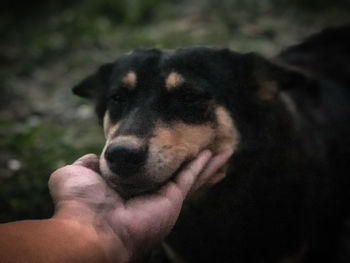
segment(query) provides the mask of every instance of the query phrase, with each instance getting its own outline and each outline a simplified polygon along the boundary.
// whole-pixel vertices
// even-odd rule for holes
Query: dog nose
[[[146,158],[146,150],[143,148],[133,146],[119,145],[111,145],[106,148],[105,154],[105,158],[107,161],[109,168],[115,173],[122,177],[126,178],[131,176],[135,174],[140,168],[143,165]]]

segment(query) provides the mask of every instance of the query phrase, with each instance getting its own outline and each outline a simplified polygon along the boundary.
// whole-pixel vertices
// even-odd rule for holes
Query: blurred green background
[[[102,63],[112,61],[120,55],[134,49],[143,47],[174,48],[188,46],[228,47],[240,52],[257,51],[268,57],[275,55],[283,48],[301,41],[304,37],[325,27],[339,25],[350,22],[350,0],[221,0],[162,0],[43,0],[23,1],[3,0],[0,5],[0,151],[0,222],[32,218],[43,218],[51,216],[53,209],[47,187],[47,182],[51,172],[88,152],[99,153],[103,145],[102,130],[98,127],[92,104],[71,94],[71,87]]]

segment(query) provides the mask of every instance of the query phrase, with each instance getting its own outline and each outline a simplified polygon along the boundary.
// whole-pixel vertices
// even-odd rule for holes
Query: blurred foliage
[[[272,56],[284,47],[300,41],[303,37],[324,27],[349,22],[349,0],[193,0],[35,0],[31,1],[19,0],[2,0],[0,6],[0,30],[2,34],[0,41],[0,158],[0,222],[30,218],[41,218],[51,216],[53,207],[48,192],[47,183],[50,173],[57,168],[69,163],[87,152],[99,153],[103,145],[103,135],[93,114],[92,105],[86,106],[84,100],[75,98],[71,95],[70,88],[102,63],[114,60],[118,55],[136,48],[145,47],[170,48],[198,45],[223,47],[229,47],[241,52],[258,51],[265,55]]]
[[[104,0],[100,1],[96,0],[73,1],[63,0],[40,0],[30,1],[20,0],[16,1],[6,0],[2,1],[3,8],[1,13],[11,17],[17,20],[28,19],[28,18],[32,19],[40,13],[41,18],[47,16],[56,15],[68,9],[76,11],[81,15],[82,13],[88,19],[100,16],[104,16],[107,17],[115,22],[120,22],[128,24],[137,24],[148,21],[160,5],[165,2],[179,2],[179,0],[169,0],[165,1],[161,0]]]
[[[84,134],[67,133],[65,128],[58,123],[50,121],[42,122],[38,116],[31,116],[25,123],[1,122],[0,139],[6,136],[6,140],[0,140],[0,149],[7,154],[9,158],[8,165],[12,160],[17,160],[20,166],[12,171],[7,171],[7,176],[1,178],[0,191],[0,221],[7,221],[19,219],[38,218],[47,217],[52,214],[53,208],[48,191],[47,184],[50,173],[54,170],[66,164],[72,163],[76,158],[88,152],[99,154],[103,142],[96,134],[95,130],[84,131]],[[89,141],[92,131],[95,138],[93,141]],[[2,177],[6,171],[2,170]]]
[[[215,0],[207,0],[209,7],[223,19],[225,23],[229,25],[232,28],[236,28],[237,24],[240,20],[248,18],[253,19],[267,13],[272,13],[283,15],[291,15],[299,13],[302,16],[303,13],[309,15],[315,14],[315,12],[328,12],[334,9],[350,8],[350,0],[278,0],[224,0],[219,2]],[[300,16],[298,19],[303,19]]]

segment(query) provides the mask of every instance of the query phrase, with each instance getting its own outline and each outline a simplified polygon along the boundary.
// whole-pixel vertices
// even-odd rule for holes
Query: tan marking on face
[[[216,153],[218,153],[224,151],[228,149],[233,149],[234,151],[238,144],[240,136],[238,131],[234,124],[232,117],[231,117],[229,112],[223,107],[219,106],[216,110],[217,125],[216,132],[216,137],[212,146],[211,150],[212,150]]]
[[[258,97],[262,100],[266,101],[271,100],[274,98],[278,90],[278,85],[276,81],[275,81],[266,80],[259,83]]]
[[[157,135],[151,139],[149,145],[149,161],[146,165],[146,168],[149,172],[155,182],[163,182],[169,178],[179,167],[184,161],[195,157],[198,153],[201,150],[208,146],[212,141],[215,136],[214,129],[208,125],[191,125],[178,122],[179,123],[168,124],[160,123],[156,126],[154,134]]]
[[[141,148],[143,146],[144,140],[138,137],[131,135],[123,135],[121,136],[117,136],[113,138],[111,138],[108,142],[108,144],[112,144],[125,145],[129,145],[137,148]]]
[[[171,72],[168,76],[165,83],[165,86],[168,91],[175,88],[180,86],[180,85],[184,83],[185,80],[184,80],[183,76],[176,72]]]
[[[148,140],[141,139],[134,136],[119,136],[113,137],[119,124],[112,126],[105,116],[105,126],[108,127],[106,144],[102,152],[100,162],[100,168],[103,175],[108,181],[118,181],[118,175],[113,174],[110,170],[104,158],[104,153],[109,144],[114,143],[132,145],[138,147],[142,147],[146,142],[148,145],[148,156],[142,172],[130,177],[128,183],[135,183],[138,185],[142,185],[148,189],[153,189],[167,181],[185,161],[193,159],[201,150],[208,148],[217,153],[230,149],[235,149],[239,140],[239,134],[229,113],[224,107],[219,106],[215,111],[218,125],[214,126],[210,123],[204,124],[188,124],[181,122],[165,123],[160,121],[156,124],[153,132],[154,136]],[[221,169],[224,172],[226,168]]]
[[[106,112],[103,119],[103,126],[105,138],[109,137],[108,136],[108,132],[111,126],[111,122],[109,114],[109,111],[106,111]]]
[[[109,111],[106,111],[106,112],[103,119],[103,126],[105,138],[107,141],[111,140],[111,139],[118,129],[120,125],[120,124],[118,121],[116,124],[112,124],[111,121],[109,113]]]
[[[128,72],[124,77],[123,76],[122,82],[127,88],[131,89],[135,89],[137,82],[137,76],[135,72],[133,71]]]
[[[180,122],[172,125],[161,125],[157,127],[155,133],[156,137],[151,140],[151,143],[167,148],[174,147],[183,147],[186,151],[187,156],[193,156],[197,154],[202,148],[209,145],[214,137],[214,132],[213,128],[209,125],[204,124],[202,125],[195,125],[187,124]]]

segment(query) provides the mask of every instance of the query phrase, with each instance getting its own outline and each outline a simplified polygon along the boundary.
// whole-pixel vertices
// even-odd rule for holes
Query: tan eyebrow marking
[[[130,71],[123,77],[122,82],[125,86],[126,84],[126,87],[130,89],[134,89],[136,87],[137,81],[137,76],[135,72],[134,71]]]
[[[171,72],[168,76],[165,83],[165,86],[168,91],[179,86],[180,85],[184,83],[185,79],[184,80],[183,76],[176,72]]]

